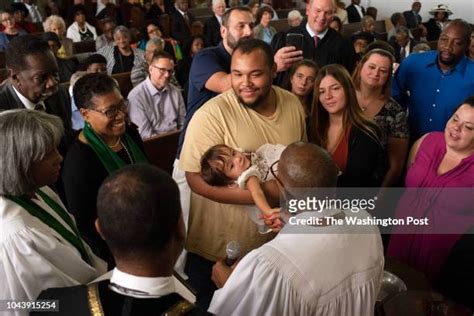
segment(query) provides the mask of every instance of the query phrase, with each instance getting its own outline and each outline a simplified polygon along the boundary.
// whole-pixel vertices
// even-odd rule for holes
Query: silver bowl
[[[377,301],[381,301],[387,297],[407,290],[406,284],[405,284],[403,280],[396,275],[390,272],[384,270],[381,287],[377,298]]]

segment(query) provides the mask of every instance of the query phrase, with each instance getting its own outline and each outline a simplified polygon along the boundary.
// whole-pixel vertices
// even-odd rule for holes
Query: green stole
[[[121,168],[127,164],[120,158],[116,152],[112,151],[106,143],[94,132],[89,123],[86,122],[84,126],[83,133],[88,143],[98,157],[105,168],[109,174],[116,170]],[[148,163],[148,161],[144,154],[139,147],[127,133],[123,134],[125,141],[123,145],[127,151],[128,150],[130,154],[132,159],[131,164],[136,163]]]
[[[82,259],[90,265],[92,265],[92,263],[81,238],[77,227],[68,212],[64,210],[61,206],[45,193],[38,189],[34,192],[39,195],[52,210],[61,217],[64,222],[70,227],[73,233],[69,230],[53,216],[33,201],[24,196],[6,196],[6,197],[19,205],[32,215],[54,230],[58,233],[78,250],[81,255]]]

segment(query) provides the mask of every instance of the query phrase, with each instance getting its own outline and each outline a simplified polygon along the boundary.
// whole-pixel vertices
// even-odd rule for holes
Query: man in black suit
[[[191,26],[194,21],[194,17],[188,10],[189,5],[188,4],[188,0],[176,0],[175,5],[176,11],[171,14],[171,37],[173,38],[182,44],[191,37]]]
[[[286,36],[290,33],[303,34],[303,58],[313,60],[321,67],[328,64],[337,63],[343,65],[350,73],[354,69],[356,60],[356,55],[351,41],[329,27],[329,23],[335,11],[334,2],[331,0],[310,0],[306,10],[307,19],[307,23],[303,23],[299,26],[291,29],[286,32],[281,32],[274,36],[271,46],[275,55],[277,51],[286,45]],[[281,84],[288,80],[288,72],[286,71],[278,74],[275,83]]]
[[[62,119],[64,125],[65,133],[59,147],[59,151],[63,156],[66,152],[68,146],[72,141],[73,136],[71,124],[71,109],[69,96],[64,89],[58,89],[59,85],[58,65],[55,57],[46,42],[33,35],[23,35],[13,39],[6,51],[6,67],[8,71],[8,79],[3,82],[0,86],[0,111],[5,110],[21,108],[44,111],[51,114],[56,115]]]
[[[222,23],[222,17],[225,13],[226,5],[224,0],[212,0],[212,10],[214,15],[205,22],[204,29],[204,36],[206,40],[208,45],[213,46],[217,46],[222,39],[220,34],[220,30]]]
[[[360,5],[361,0],[354,0],[350,1],[352,2],[346,9],[348,16],[348,21],[349,23],[360,22],[363,16],[365,16],[366,12],[365,13],[365,8]]]
[[[422,18],[420,14],[419,13],[421,9],[421,3],[417,0],[412,3],[412,9],[409,11],[404,11],[403,14],[406,20],[406,24],[409,29],[416,28],[421,24]]]
[[[395,51],[395,58],[398,63],[401,63],[408,55],[412,53],[414,46],[419,43],[410,37],[408,28],[404,26],[401,26],[395,29],[395,36],[391,39],[390,43]]]
[[[185,239],[185,228],[182,215],[178,187],[169,175],[153,165],[137,165],[129,165],[115,172],[106,179],[99,190],[97,200],[98,219],[96,221],[96,228],[105,240],[114,256],[117,266],[111,273],[103,276],[100,281],[89,284],[65,288],[54,288],[45,290],[40,294],[39,299],[56,299],[60,301],[59,311],[43,313],[39,315],[71,316],[98,315],[112,316],[119,315],[139,316],[146,315],[202,315],[206,314],[182,296],[194,299],[193,293],[189,291],[184,283],[173,276],[174,265],[183,248]]]

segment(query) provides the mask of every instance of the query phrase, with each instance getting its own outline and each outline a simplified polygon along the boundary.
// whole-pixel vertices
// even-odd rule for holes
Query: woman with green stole
[[[95,73],[85,75],[76,82],[73,93],[75,102],[85,122],[84,128],[70,147],[65,158],[63,174],[63,179],[66,198],[70,210],[75,216],[79,230],[96,254],[108,261],[110,269],[114,264],[112,257],[105,243],[95,229],[95,222],[97,217],[96,204],[96,198],[99,187],[105,178],[114,171],[128,164],[148,163],[143,151],[143,145],[135,125],[130,124],[127,114],[127,102],[123,98],[115,81],[106,74]]]
[[[34,300],[42,290],[52,287],[66,287],[90,282],[107,271],[105,262],[96,257],[81,237],[73,218],[68,212],[58,196],[48,185],[54,184],[59,177],[62,159],[57,148],[63,133],[63,126],[60,118],[40,111],[22,109],[0,112],[0,182],[0,278],[1,282],[0,297],[7,300],[28,301]],[[11,311],[9,315],[21,315],[25,314],[18,309]],[[12,305],[5,308],[16,307]]]

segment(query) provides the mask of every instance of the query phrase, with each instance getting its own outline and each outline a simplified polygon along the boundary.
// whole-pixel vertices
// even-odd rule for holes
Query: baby
[[[255,203],[266,218],[268,216],[279,209],[272,209],[269,204],[262,190],[261,183],[267,181],[274,179],[270,169],[272,164],[278,161],[285,147],[281,145],[264,144],[254,153],[246,153],[229,147],[225,145],[216,145],[210,148],[201,158],[201,174],[206,183],[213,186],[229,186],[237,184],[240,188],[249,190]]]

